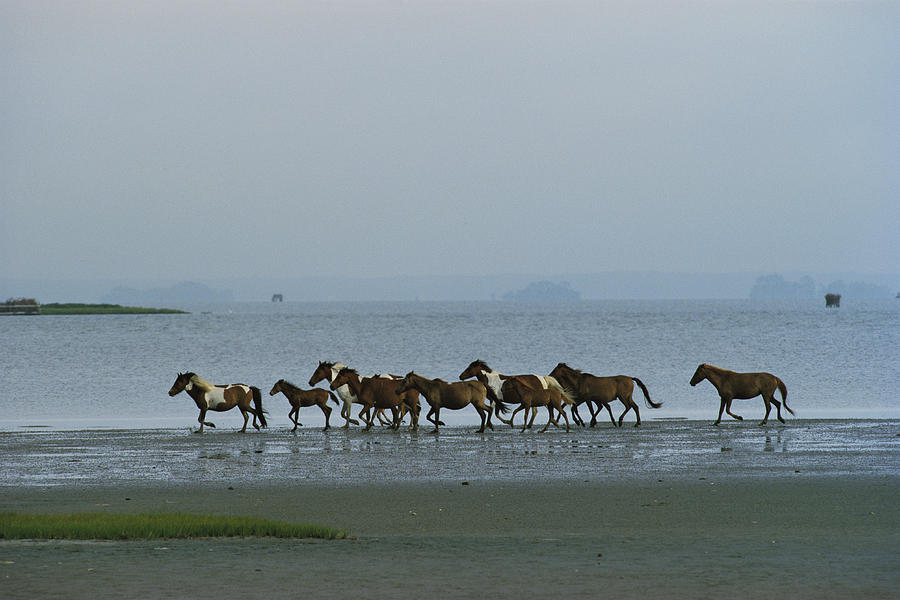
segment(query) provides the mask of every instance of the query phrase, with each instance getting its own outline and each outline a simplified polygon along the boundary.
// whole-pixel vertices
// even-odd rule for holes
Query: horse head
[[[344,366],[337,374],[330,383],[330,390],[336,390],[343,385],[351,385],[352,390],[353,385],[359,383],[359,377],[357,372],[353,369]]]
[[[170,397],[173,397],[185,389],[195,375],[193,372],[180,373],[179,371],[175,380],[168,393]]]
[[[281,385],[285,383],[285,379],[279,379],[273,386],[269,393],[270,393],[270,397],[275,395],[279,392],[283,390],[282,389]]]
[[[465,380],[476,376],[481,372],[490,372],[492,371],[485,361],[479,360],[474,360],[460,375],[459,380]]]
[[[324,379],[330,379],[332,363],[321,361],[319,361],[318,365],[308,383],[311,387]]]
[[[400,395],[404,393],[413,387],[413,378],[418,377],[414,372],[415,371],[410,371],[403,379],[399,380],[398,385],[395,390],[395,394]]]
[[[706,369],[708,365],[702,362],[697,368],[690,381],[690,386],[695,386],[702,381],[707,377]]]

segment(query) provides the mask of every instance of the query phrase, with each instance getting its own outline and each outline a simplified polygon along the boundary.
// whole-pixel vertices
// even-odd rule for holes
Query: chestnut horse
[[[511,427],[515,416],[521,410],[525,410],[525,416],[522,429],[522,433],[533,424],[538,407],[546,406],[548,411],[548,422],[540,432],[545,432],[551,423],[555,423],[553,410],[558,411],[564,418],[566,422],[566,432],[570,432],[570,423],[564,409],[564,404],[573,405],[573,399],[566,393],[555,387],[536,389],[523,383],[519,378],[511,377],[503,382],[503,396],[509,403],[518,403],[520,406],[514,410],[509,420]],[[531,419],[527,418],[531,411]]]
[[[202,379],[193,372],[179,373],[169,392],[169,396],[173,397],[182,391],[186,391],[194,400],[200,411],[198,419],[200,426],[198,433],[202,433],[204,425],[215,428],[213,423],[204,421],[207,411],[211,410],[221,412],[229,410],[237,406],[241,411],[244,421],[241,433],[245,432],[248,420],[248,414],[253,414],[253,426],[258,430],[257,418],[262,427],[267,427],[259,388],[243,384],[215,385]],[[251,406],[251,400],[256,407]]]
[[[337,375],[340,370],[347,367],[343,363],[335,362],[327,362],[319,361],[318,365],[308,383],[311,387],[323,380],[327,380],[330,384]],[[345,419],[345,424],[340,428],[347,429],[352,422],[355,426],[360,423],[356,420],[351,418],[351,406],[355,399],[353,394],[348,385],[344,385],[335,390],[337,394],[342,400],[341,416]]]
[[[474,377],[485,386],[487,395],[493,406],[495,414],[500,421],[512,426],[512,416],[509,420],[501,418],[501,413],[505,413],[506,409],[504,403],[503,386],[505,381],[515,379],[521,382],[524,386],[538,390],[554,387],[562,391],[560,384],[553,377],[528,374],[522,375],[512,375],[508,376],[492,370],[484,360],[475,360],[460,374],[459,379],[464,380]],[[537,412],[537,406],[532,409],[532,419]]]
[[[435,424],[434,434],[439,431],[441,407],[456,411],[472,404],[481,418],[481,427],[478,432],[484,432],[485,424],[493,430],[491,422],[491,408],[485,404],[486,392],[485,386],[477,381],[463,381],[449,383],[440,379],[428,379],[413,372],[409,372],[394,390],[399,394],[414,389],[421,393],[431,408],[426,418]]]
[[[299,421],[299,408],[304,407],[310,407],[316,405],[321,409],[325,416],[325,431],[330,427],[329,420],[332,409],[327,404],[329,398],[336,404],[340,404],[337,398],[332,392],[319,388],[304,390],[285,380],[281,379],[275,383],[270,391],[270,397],[280,392],[288,399],[292,407],[287,417],[295,424],[292,431],[296,431],[297,427],[302,425]]]
[[[705,364],[699,364],[690,381],[690,386],[695,386],[706,378],[717,390],[720,396],[720,407],[717,420],[713,424],[718,425],[721,421],[723,410],[737,420],[742,421],[742,417],[731,412],[731,404],[734,399],[749,399],[761,395],[766,409],[765,416],[760,425],[766,425],[773,403],[777,410],[777,417],[780,422],[786,423],[781,414],[781,403],[792,416],[794,412],[786,404],[787,389],[783,381],[776,376],[766,372],[750,373],[740,373]],[[782,402],[777,401],[774,397],[776,388],[781,392]]]
[[[323,380],[327,380],[330,384],[342,369],[347,368],[345,364],[338,362],[328,362],[320,361],[308,383],[311,387]],[[351,423],[358,425],[359,421],[351,418],[351,404],[358,401],[349,386],[345,384],[334,390],[343,402],[341,415],[345,420],[345,424],[340,428],[347,429]],[[391,423],[384,419],[384,409],[377,409],[376,414],[382,425]],[[403,420],[407,412],[407,404],[400,404],[400,420]],[[392,375],[375,375],[390,380],[400,380],[400,376]],[[415,397],[409,400],[418,406],[418,392],[412,391]]]
[[[395,392],[397,380],[382,376],[362,377],[353,369],[344,367],[330,384],[331,389],[335,390],[344,385],[348,385],[355,398],[355,402],[360,403],[363,407],[359,415],[366,420],[366,430],[370,429],[374,422],[374,416],[370,414],[372,409],[389,409],[393,416],[391,428],[395,429],[399,428],[401,418],[399,408],[404,404],[411,414],[410,429],[417,429],[419,412],[418,394],[408,394]]]
[[[623,375],[602,377],[596,376],[570,367],[564,363],[559,363],[551,373],[565,388],[572,391],[576,403],[587,402],[592,415],[591,426],[596,424],[596,414],[605,406],[614,425],[622,426],[623,419],[628,412],[633,409],[636,415],[636,427],[641,424],[639,407],[632,397],[635,383],[639,386],[643,393],[647,406],[651,408],[660,408],[663,403],[654,403],[650,398],[647,388],[638,378]],[[616,424],[610,405],[615,399],[619,399],[625,407]],[[596,413],[591,406],[591,401],[598,405]],[[573,417],[577,409],[573,408]]]

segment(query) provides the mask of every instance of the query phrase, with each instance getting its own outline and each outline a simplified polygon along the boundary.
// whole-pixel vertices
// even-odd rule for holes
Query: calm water
[[[682,417],[714,420],[719,403],[715,391],[707,381],[693,388],[687,384],[698,362],[707,362],[740,371],[771,371],[787,382],[789,404],[800,418],[857,417],[900,418],[900,301],[847,302],[838,310],[826,310],[821,302],[755,303],[748,301],[595,301],[566,306],[532,306],[484,303],[235,304],[185,308],[194,311],[189,315],[0,317],[0,430],[21,431],[37,427],[54,429],[191,427],[196,424],[197,409],[185,394],[171,398],[166,394],[178,371],[191,370],[216,383],[244,382],[262,388],[273,429],[287,428],[288,403],[283,396],[267,397],[272,383],[282,377],[304,386],[319,360],[343,361],[363,373],[386,372],[401,374],[413,369],[426,376],[455,380],[472,359],[481,358],[501,373],[548,373],[560,361],[599,375],[626,374],[639,377],[664,408],[654,411],[641,404],[644,420]],[[762,401],[736,401],[736,412],[754,420],[763,415]],[[220,430],[232,431],[242,420],[237,412],[213,415]],[[451,425],[476,423],[474,409],[441,415]],[[321,426],[323,419],[313,408],[301,410],[301,421],[308,426]]]

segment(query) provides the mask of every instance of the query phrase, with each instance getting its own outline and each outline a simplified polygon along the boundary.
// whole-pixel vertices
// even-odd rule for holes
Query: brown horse
[[[194,400],[200,411],[198,419],[200,426],[198,433],[202,433],[204,425],[215,428],[213,423],[204,421],[207,411],[211,410],[221,412],[229,410],[237,406],[241,411],[244,421],[241,433],[245,432],[248,421],[248,414],[253,414],[253,426],[258,430],[257,418],[262,427],[267,427],[259,388],[243,384],[215,385],[202,379],[192,372],[179,373],[169,392],[169,396],[173,397],[182,391],[186,391]],[[255,407],[251,406],[251,400]]]
[[[359,415],[366,420],[366,430],[370,429],[374,422],[374,416],[370,414],[372,409],[387,409],[391,411],[393,418],[390,426],[394,429],[399,428],[401,418],[399,408],[404,404],[411,414],[410,429],[417,429],[419,412],[418,394],[404,394],[396,392],[397,380],[381,376],[367,377],[361,377],[354,369],[343,368],[329,385],[333,391],[344,385],[348,386],[355,397],[354,401],[360,403],[363,407]]]
[[[304,407],[310,407],[316,405],[321,409],[325,416],[325,431],[330,427],[329,420],[332,409],[327,404],[329,397],[334,403],[339,404],[337,397],[332,392],[319,388],[304,390],[285,380],[281,379],[275,383],[270,391],[270,397],[280,392],[288,399],[292,407],[287,417],[295,424],[292,431],[296,431],[297,427],[302,425],[299,421],[299,408]]]
[[[319,361],[318,365],[308,383],[311,387],[323,380],[327,380],[330,384],[337,375],[340,370],[347,367],[343,363]],[[355,398],[348,385],[339,387],[335,391],[342,401],[341,415],[345,420],[345,424],[340,428],[347,429],[352,422],[355,426],[360,423],[356,420],[351,418],[351,406]]]
[[[576,403],[587,402],[592,415],[591,426],[596,424],[596,414],[605,406],[614,425],[622,426],[623,419],[628,412],[633,409],[636,415],[636,428],[641,422],[639,407],[632,397],[635,383],[639,386],[643,393],[647,405],[651,408],[660,408],[663,403],[654,403],[650,398],[647,388],[638,378],[623,375],[603,377],[596,376],[570,367],[564,363],[560,363],[551,371],[551,376],[555,378],[567,389],[572,391]],[[619,399],[626,406],[617,423],[614,419],[610,405],[615,399]],[[596,413],[591,406],[591,401],[598,404]],[[577,411],[573,407],[573,415]]]
[[[347,368],[345,364],[338,362],[328,362],[320,361],[308,383],[311,387],[323,380],[327,380],[330,384],[342,369]],[[357,420],[351,418],[351,409],[352,403],[357,402],[356,397],[347,384],[338,387],[335,391],[342,402],[341,416],[345,418],[345,424],[340,428],[347,429],[351,423],[355,425],[360,424]],[[384,418],[384,409],[376,409],[376,415],[382,425],[391,423]],[[408,410],[408,404],[403,402],[400,406],[400,421],[404,419]],[[409,399],[409,403],[418,406],[418,392],[410,391],[415,397]],[[376,377],[398,380],[403,378],[395,375],[376,375]]]
[[[504,401],[503,388],[504,383],[511,379],[515,379],[528,388],[539,390],[555,387],[562,389],[558,382],[551,377],[528,374],[520,375],[504,375],[491,369],[484,360],[475,360],[460,374],[459,379],[464,380],[474,377],[485,386],[487,395],[494,409],[495,416],[502,422],[512,426],[512,419],[503,419],[501,415],[506,412]],[[537,407],[533,407],[532,412],[532,419],[537,412]]]
[[[490,407],[485,404],[486,388],[482,383],[475,381],[463,381],[449,383],[440,379],[428,379],[413,372],[409,372],[394,390],[399,394],[414,389],[421,393],[431,408],[426,418],[435,424],[434,434],[439,431],[441,407],[456,411],[472,404],[481,418],[481,427],[479,433],[484,432],[486,425],[492,429]]]
[[[572,406],[573,400],[569,395],[555,387],[535,389],[527,385],[517,378],[512,377],[503,382],[503,398],[510,403],[518,403],[520,406],[514,410],[509,420],[511,427],[515,416],[520,410],[525,410],[525,418],[523,423],[522,432],[531,427],[535,418],[537,408],[543,406],[547,407],[549,419],[547,423],[541,432],[545,432],[551,423],[555,423],[553,410],[558,411],[566,420],[566,432],[570,432],[570,423],[564,409],[564,403]],[[527,418],[531,411],[531,419]]]
[[[760,425],[766,425],[773,403],[777,410],[777,417],[780,422],[786,423],[781,414],[781,403],[792,416],[794,412],[786,404],[787,389],[783,381],[776,376],[766,372],[750,373],[740,373],[705,364],[699,364],[690,381],[690,386],[695,386],[705,379],[714,385],[720,396],[720,407],[717,419],[713,425],[719,425],[724,411],[737,420],[742,421],[742,417],[731,412],[731,404],[734,399],[749,399],[761,395],[766,409],[765,416]],[[773,397],[776,389],[780,391],[782,398],[780,403]]]

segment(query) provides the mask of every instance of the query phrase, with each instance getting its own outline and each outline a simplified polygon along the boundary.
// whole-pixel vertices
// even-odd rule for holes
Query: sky
[[[0,255],[0,278],[144,278],[156,280],[257,277],[538,274],[646,271],[715,273],[801,271],[892,273],[900,272],[900,4],[893,2],[468,1],[208,1],[50,2],[1,0],[0,5]]]

